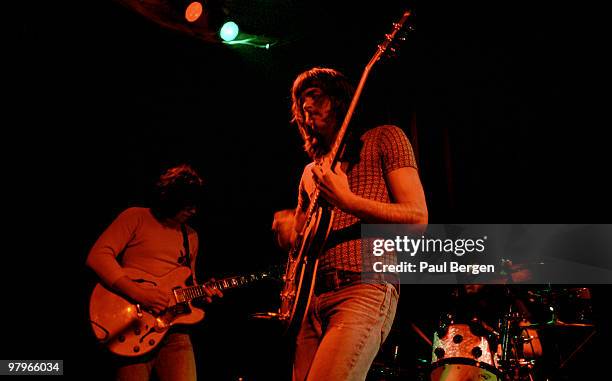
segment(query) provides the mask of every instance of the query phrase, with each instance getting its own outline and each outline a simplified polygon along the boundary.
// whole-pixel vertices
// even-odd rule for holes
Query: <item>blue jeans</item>
[[[375,357],[390,331],[395,315],[399,295],[394,287],[388,283],[377,284],[361,283],[323,293],[313,297],[297,338],[293,370],[293,381],[343,381],[364,380]]]
[[[185,333],[170,332],[164,338],[159,349],[156,349],[153,353],[146,355],[141,358],[124,360],[117,370],[116,381],[149,381],[151,374],[154,369],[160,381],[196,381],[196,370],[195,359],[192,346],[189,335]]]

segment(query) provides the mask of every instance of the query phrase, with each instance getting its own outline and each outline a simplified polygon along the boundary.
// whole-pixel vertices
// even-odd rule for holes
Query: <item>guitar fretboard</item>
[[[197,299],[206,297],[207,295],[204,289],[206,287],[212,289],[217,289],[222,291],[227,289],[236,288],[260,280],[270,277],[270,273],[266,272],[261,272],[263,273],[251,274],[242,276],[238,276],[226,278],[216,281],[208,282],[203,285],[192,286],[174,290],[174,293],[178,303],[187,302]]]

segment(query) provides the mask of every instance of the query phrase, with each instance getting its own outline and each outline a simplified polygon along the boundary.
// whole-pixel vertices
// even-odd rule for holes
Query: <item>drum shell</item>
[[[496,381],[500,379],[500,373],[497,368],[495,352],[491,347],[488,339],[484,336],[476,335],[470,324],[450,324],[440,336],[437,331],[434,335],[430,381],[480,381],[484,380],[491,381]]]
[[[429,381],[502,381],[502,375],[499,370],[487,364],[463,358],[451,358],[440,360],[431,366]]]

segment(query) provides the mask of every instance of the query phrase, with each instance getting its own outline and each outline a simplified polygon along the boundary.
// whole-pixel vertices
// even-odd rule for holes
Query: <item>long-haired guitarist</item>
[[[301,73],[295,80],[291,92],[293,118],[304,141],[304,148],[313,162],[305,167],[299,186],[297,209],[276,212],[273,225],[279,245],[286,248],[291,246],[304,225],[311,195],[317,185],[320,189],[320,195],[335,208],[331,232],[319,261],[314,293],[297,337],[293,369],[293,380],[364,380],[371,364],[389,332],[394,319],[399,295],[397,281],[384,274],[363,272],[360,232],[360,223],[428,224],[427,207],[412,148],[406,136],[400,128],[388,125],[367,129],[351,125],[352,136],[348,138],[343,157],[335,168],[326,163],[325,155],[329,152],[353,96],[353,87],[345,76],[336,70],[325,68],[314,68]]]
[[[203,181],[194,169],[188,165],[183,164],[169,169],[161,175],[156,185],[152,208],[132,207],[124,210],[99,237],[88,255],[86,264],[97,273],[103,283],[118,293],[138,303],[145,309],[158,313],[169,305],[169,295],[157,288],[135,282],[125,274],[124,268],[134,268],[156,276],[161,276],[181,266],[187,266],[193,271],[198,250],[198,234],[186,223],[197,211]],[[154,368],[161,381],[196,380],[196,368],[193,350],[189,335],[185,331],[171,330],[162,343],[155,351],[140,357],[125,359],[118,359],[117,380],[149,380]],[[208,302],[213,295],[222,296],[219,291],[206,288]]]

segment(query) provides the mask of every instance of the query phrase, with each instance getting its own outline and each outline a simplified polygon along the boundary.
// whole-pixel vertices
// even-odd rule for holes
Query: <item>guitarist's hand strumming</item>
[[[148,284],[137,283],[125,275],[113,284],[113,288],[127,296],[134,301],[141,305],[144,309],[152,311],[157,314],[164,310],[168,307],[170,300],[169,295],[158,287]]]

